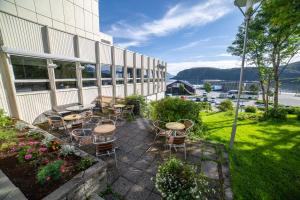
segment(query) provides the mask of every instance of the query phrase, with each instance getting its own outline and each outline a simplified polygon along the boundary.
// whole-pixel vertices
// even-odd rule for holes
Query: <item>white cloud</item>
[[[228,53],[222,53],[217,55],[219,57],[231,57],[232,55]]]
[[[176,62],[172,63],[168,63],[167,67],[167,71],[170,73],[175,75],[176,74],[180,71],[187,69],[199,67],[207,67],[220,68],[224,69],[229,68],[240,67],[241,65],[241,63],[239,59],[233,59],[229,60],[222,60],[210,61],[204,60],[190,61]]]
[[[128,40],[127,45],[136,46],[140,45],[145,42],[149,40],[152,36],[164,36],[184,28],[191,27],[201,26],[214,21],[222,17],[228,13],[233,9],[232,2],[229,0],[207,0],[206,2],[200,1],[193,6],[182,4],[178,4],[172,7],[166,12],[162,18],[152,21],[143,23],[143,24],[136,26],[131,25],[130,22],[121,21],[111,26],[111,29],[107,32],[117,38],[122,38]]]

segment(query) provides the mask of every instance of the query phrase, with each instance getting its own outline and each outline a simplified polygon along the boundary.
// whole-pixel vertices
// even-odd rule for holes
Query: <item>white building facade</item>
[[[10,116],[32,123],[36,117],[56,106],[64,105],[72,103],[89,104],[98,96],[123,97],[135,94],[145,95],[150,100],[156,100],[164,97],[165,88],[166,62],[147,56],[114,46],[112,42],[112,37],[103,33],[99,32],[99,20],[98,1],[92,0],[70,0],[14,0],[0,0],[0,107]],[[82,14],[78,19],[78,8]],[[44,22],[40,19],[47,16]],[[98,21],[94,23],[93,18]],[[94,28],[97,23],[98,27]]]

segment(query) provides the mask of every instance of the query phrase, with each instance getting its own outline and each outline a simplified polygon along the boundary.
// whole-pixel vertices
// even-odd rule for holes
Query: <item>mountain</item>
[[[205,80],[209,79],[214,80],[237,81],[239,80],[240,72],[240,68],[223,69],[207,67],[202,68],[192,68],[181,71],[175,76],[171,79],[181,80],[185,80],[193,84],[202,84],[204,79]],[[300,90],[300,81],[299,83],[300,75],[300,61],[293,63],[289,64],[289,66],[284,69],[282,67],[282,72],[280,78],[282,81],[282,88],[287,89],[293,89]],[[244,80],[251,81],[258,81],[258,73],[257,68],[251,67],[247,67],[244,71]]]
[[[168,80],[173,79],[174,75],[171,74],[167,72],[166,76],[166,80]]]

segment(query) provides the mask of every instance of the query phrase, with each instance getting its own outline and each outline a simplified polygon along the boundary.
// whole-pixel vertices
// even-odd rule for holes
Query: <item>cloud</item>
[[[140,45],[148,40],[152,37],[158,37],[167,35],[171,33],[185,28],[201,26],[215,21],[227,14],[232,10],[232,2],[229,0],[207,0],[206,2],[200,1],[192,6],[185,4],[181,3],[176,5],[172,7],[164,14],[162,18],[151,21],[146,22],[137,26],[131,25],[132,23],[124,21],[120,21],[117,23],[112,25],[108,33],[115,37],[124,39],[128,40],[127,45],[136,46]]]
[[[220,53],[222,54],[218,54],[217,57],[231,57],[232,55],[228,53]]]
[[[185,69],[200,67],[207,67],[220,68],[224,69],[229,68],[240,67],[241,65],[241,63],[239,59],[237,58],[238,59],[224,60],[209,61],[205,60],[189,61],[188,61],[169,63],[168,63],[167,67],[167,71],[172,74],[176,74],[180,71],[184,70]]]

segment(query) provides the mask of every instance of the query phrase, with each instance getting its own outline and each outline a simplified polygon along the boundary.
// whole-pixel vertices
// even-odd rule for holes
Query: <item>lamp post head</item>
[[[234,3],[234,5],[240,8],[240,9],[244,7],[245,7],[245,13],[246,15],[249,14],[249,10],[250,12],[253,7],[253,5],[261,1],[262,0],[235,0]]]

